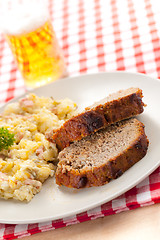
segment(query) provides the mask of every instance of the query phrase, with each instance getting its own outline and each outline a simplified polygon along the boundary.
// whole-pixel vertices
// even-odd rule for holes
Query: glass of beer
[[[27,88],[33,88],[41,86],[58,79],[67,76],[66,66],[63,55],[58,43],[52,24],[49,14],[47,1],[43,0],[1,0],[1,11],[3,11],[1,15],[2,29],[4,34],[13,54],[16,61],[18,67],[22,75]]]

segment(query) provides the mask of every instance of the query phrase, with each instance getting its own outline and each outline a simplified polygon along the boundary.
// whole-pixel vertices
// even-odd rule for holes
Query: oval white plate
[[[120,177],[101,187],[78,190],[73,190],[56,186],[53,178],[47,180],[44,184],[41,192],[35,196],[31,202],[27,203],[10,200],[7,201],[2,199],[0,201],[0,223],[19,223],[19,224],[40,222],[58,219],[79,213],[97,206],[110,200],[120,195],[130,189],[141,181],[158,167],[160,162],[160,113],[159,107],[160,99],[160,81],[151,78],[145,75],[122,72],[113,72],[111,73],[103,73],[87,75],[83,75],[76,77],[62,79],[33,91],[40,96],[52,96],[57,99],[68,97],[75,101],[81,109],[106,96],[110,93],[115,92],[121,89],[125,89],[131,87],[138,87],[142,89],[144,94],[144,101],[147,105],[143,114],[138,117],[146,126],[145,130],[150,142],[148,152],[146,156]]]

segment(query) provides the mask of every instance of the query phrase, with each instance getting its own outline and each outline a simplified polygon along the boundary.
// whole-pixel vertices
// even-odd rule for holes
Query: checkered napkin
[[[90,73],[104,71],[109,71],[122,70],[132,72],[140,72],[160,79],[160,3],[156,0],[67,0],[60,1],[55,0],[49,2],[50,11],[53,21],[53,25],[66,59],[69,75],[74,76],[84,73]],[[71,217],[48,222],[34,224],[14,225],[0,224],[0,239],[13,239],[31,235],[32,234],[62,227],[113,214],[160,202],[160,167],[157,170],[134,188],[117,198],[96,208]],[[0,104],[2,104],[26,91],[20,73],[18,72],[9,48],[2,35],[0,35]]]

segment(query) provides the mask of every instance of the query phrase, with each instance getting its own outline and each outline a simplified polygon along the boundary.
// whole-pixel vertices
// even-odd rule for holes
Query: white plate
[[[117,179],[101,187],[78,190],[73,190],[56,186],[53,179],[49,179],[45,182],[41,192],[35,196],[31,202],[27,203],[10,200],[7,201],[2,199],[0,201],[0,222],[3,223],[20,223],[18,224],[40,222],[58,219],[79,213],[97,206],[110,200],[120,195],[140,182],[158,167],[160,162],[160,112],[159,108],[160,98],[160,81],[151,78],[145,75],[122,72],[114,72],[110,73],[104,73],[94,74],[62,79],[51,84],[35,90],[35,93],[40,96],[52,96],[57,99],[68,97],[77,102],[81,109],[106,96],[110,93],[133,86],[141,88],[144,94],[144,101],[147,105],[143,114],[138,117],[146,126],[145,130],[150,142],[149,149],[147,155],[139,162]]]

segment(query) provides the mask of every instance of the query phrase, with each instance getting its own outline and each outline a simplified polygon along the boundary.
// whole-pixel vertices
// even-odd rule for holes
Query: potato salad
[[[51,136],[54,130],[58,128],[76,112],[77,105],[69,99],[57,100],[53,98],[39,97],[34,94],[30,94],[16,102],[8,104],[3,112],[0,116],[0,128],[8,129],[9,133],[13,134],[14,138],[13,144],[6,149],[1,149],[0,154],[0,197],[7,199],[13,198],[22,201],[30,201],[33,197],[36,194],[41,190],[42,184],[47,178],[54,176],[55,163],[57,160],[58,151],[55,144],[48,140]]]

